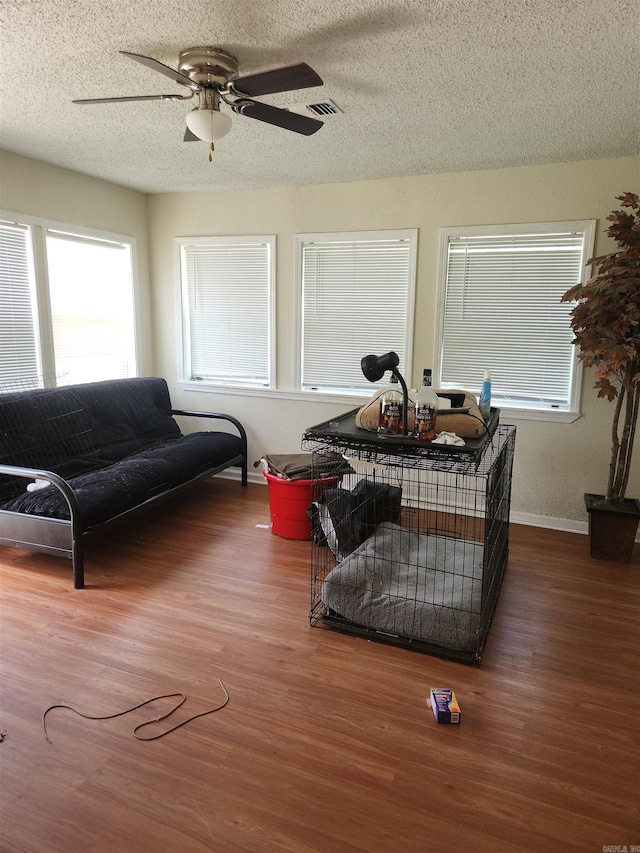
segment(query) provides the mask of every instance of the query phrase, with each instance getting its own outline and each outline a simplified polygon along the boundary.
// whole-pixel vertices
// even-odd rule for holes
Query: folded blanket
[[[274,454],[266,455],[254,463],[254,467],[261,465],[266,472],[289,480],[294,480],[332,477],[351,473],[353,469],[340,454],[328,451],[327,452],[284,454]]]

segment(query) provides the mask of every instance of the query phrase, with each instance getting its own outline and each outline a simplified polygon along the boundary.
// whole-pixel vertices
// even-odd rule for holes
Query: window
[[[40,365],[37,337],[35,333],[36,301],[29,229],[25,226],[0,221],[0,392],[12,386],[19,377],[26,387],[37,387]]]
[[[77,233],[62,225],[24,217],[26,222],[18,223],[5,220],[0,223],[0,387],[6,389],[79,383],[132,376],[137,374],[136,356],[133,259],[134,241],[130,238],[94,232]]]
[[[363,356],[394,351],[400,356],[400,369],[407,377],[411,375],[411,349],[416,268],[417,230],[401,231],[298,235],[296,239],[297,270],[301,300],[299,385],[302,390],[335,393],[371,393],[371,385],[362,374],[360,363]]]
[[[50,303],[56,373],[64,378],[57,384],[67,384],[113,378],[125,378],[136,374],[133,298],[131,271],[131,248],[128,244],[92,239],[47,229],[46,244]]]
[[[581,374],[572,343],[573,336],[569,320],[571,306],[559,301],[563,293],[582,278],[593,249],[595,221],[442,229],[436,367],[440,387],[458,387],[479,393],[484,368],[492,372],[492,404],[502,408],[516,409],[532,417],[556,416],[561,420],[573,420],[578,413]]]
[[[245,387],[273,387],[275,383],[273,364],[274,316],[274,270],[275,236],[256,237],[182,238],[177,239],[182,297],[183,373],[186,381],[201,381]]]

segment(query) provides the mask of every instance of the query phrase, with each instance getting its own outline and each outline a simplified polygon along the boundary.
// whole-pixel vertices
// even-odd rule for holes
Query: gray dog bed
[[[329,573],[323,584],[322,599],[325,605],[337,614],[358,625],[407,638],[415,639],[464,651],[476,648],[482,602],[483,545],[479,542],[412,532],[391,522],[383,522],[373,534]]]

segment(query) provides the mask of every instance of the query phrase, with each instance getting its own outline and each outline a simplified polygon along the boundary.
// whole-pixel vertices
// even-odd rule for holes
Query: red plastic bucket
[[[311,540],[311,523],[306,513],[313,499],[318,497],[326,488],[336,487],[341,480],[341,476],[337,476],[314,480],[307,479],[299,480],[289,480],[272,475],[267,472],[263,472],[268,484],[272,529],[273,533],[285,538],[299,540]]]

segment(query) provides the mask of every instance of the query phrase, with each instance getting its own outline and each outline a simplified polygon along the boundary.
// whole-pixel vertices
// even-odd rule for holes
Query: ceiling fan
[[[323,81],[317,73],[304,62],[238,78],[238,63],[236,57],[218,47],[204,46],[185,49],[179,54],[178,71],[153,58],[125,51],[119,53],[158,72],[191,90],[189,95],[168,94],[85,99],[75,99],[72,103],[83,104],[155,100],[188,100],[197,94],[199,103],[186,117],[187,127],[183,141],[205,141],[212,144],[230,131],[232,124],[230,116],[220,111],[220,101],[231,107],[232,112],[308,136],[319,130],[323,123],[319,120],[254,100],[257,96],[323,85]]]

